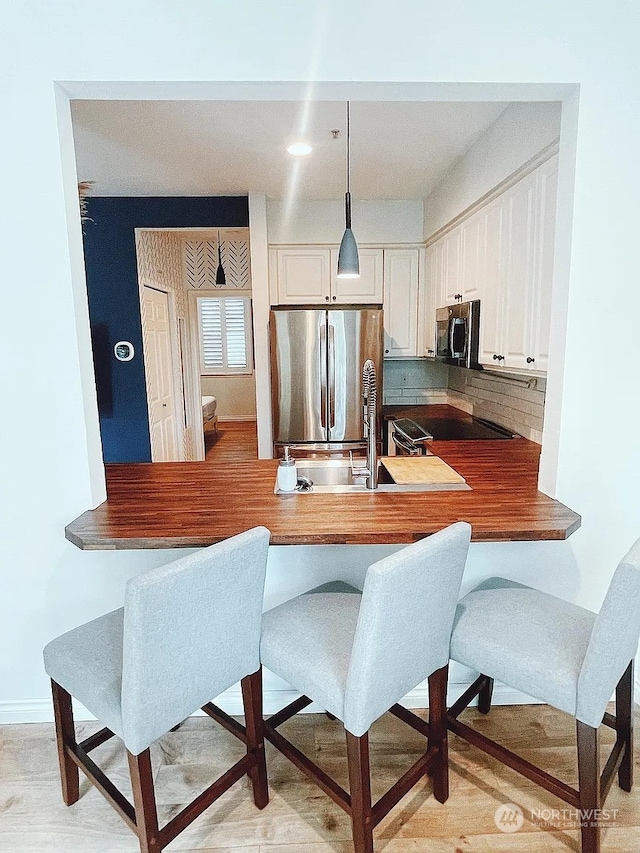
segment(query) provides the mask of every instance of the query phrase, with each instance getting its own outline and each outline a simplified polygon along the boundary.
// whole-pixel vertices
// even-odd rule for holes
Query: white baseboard
[[[37,723],[53,722],[53,713],[51,699],[37,699],[29,701],[9,700],[0,701],[0,724]],[[492,702],[496,705],[544,704],[540,701],[500,683],[495,683]],[[269,690],[264,693],[264,712],[268,715],[273,714],[297,698],[300,694],[293,690]],[[237,686],[228,690],[216,698],[216,704],[228,713],[234,715],[243,715],[241,690]],[[402,703],[405,707],[416,709],[428,707],[428,695],[426,683],[412,691],[403,698]],[[447,705],[453,704],[468,687],[469,683],[450,683],[448,688]],[[96,718],[83,706],[74,700],[74,716],[77,721],[92,720]],[[313,703],[301,713],[320,713],[325,710]],[[635,682],[635,701],[640,705],[640,677]],[[201,711],[195,715],[202,715]]]
[[[256,415],[236,416],[230,415],[228,416],[218,416],[218,422],[227,422],[231,421],[236,422],[256,422]]]
[[[0,724],[33,723],[53,722],[53,714],[51,698],[27,701],[13,700],[0,701]],[[299,693],[292,690],[271,690],[264,693],[264,713],[273,714],[298,697]],[[534,704],[536,700],[502,685],[496,685],[493,697],[495,704]],[[215,703],[232,715],[242,715],[243,711],[241,690],[235,687],[218,696]],[[411,708],[425,708],[429,705],[426,685],[417,688],[409,693],[402,702],[405,706]],[[82,705],[74,700],[74,716],[77,721],[94,720],[94,716]],[[448,705],[453,702],[467,689],[468,684],[449,684]],[[325,710],[313,704],[304,709],[303,713],[318,713]]]

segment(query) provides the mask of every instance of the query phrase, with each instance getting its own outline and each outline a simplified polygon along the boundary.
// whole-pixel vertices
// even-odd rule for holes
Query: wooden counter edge
[[[72,528],[73,523],[65,528],[65,538],[81,550],[123,550],[201,548],[222,541],[229,537],[182,537],[178,536],[158,537],[107,538],[98,536],[78,535]],[[391,533],[338,534],[323,533],[304,535],[294,535],[272,534],[270,545],[407,545],[433,534],[436,530],[428,532],[407,531]],[[581,517],[577,515],[573,522],[566,527],[560,527],[552,529],[523,529],[515,531],[473,531],[472,542],[485,542],[560,541],[568,539],[581,525]]]

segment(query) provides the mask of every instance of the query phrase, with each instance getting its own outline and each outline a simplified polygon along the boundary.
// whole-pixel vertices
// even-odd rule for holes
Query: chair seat
[[[45,670],[51,678],[79,701],[107,727],[124,740],[122,720],[121,695],[123,648],[123,624],[124,608],[120,608],[82,625],[54,639],[44,649]]]
[[[361,592],[341,582],[333,588],[350,591],[330,592],[324,591],[329,585],[325,585],[275,607],[263,615],[261,647],[261,658],[263,665],[344,722],[344,703],[347,677],[361,600]]]
[[[491,578],[481,584],[461,599],[458,605],[451,641],[451,657],[458,662],[568,713],[576,716],[578,681],[595,620],[596,614],[553,596],[502,578]]]

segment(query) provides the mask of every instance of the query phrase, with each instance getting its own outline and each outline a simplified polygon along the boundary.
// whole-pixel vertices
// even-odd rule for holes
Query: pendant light
[[[345,231],[341,242],[338,259],[337,278],[359,278],[360,274],[357,244],[351,228],[351,205],[350,182],[350,104],[348,100],[346,104],[347,152],[346,172],[347,182],[347,190],[345,196]]]
[[[217,286],[226,286],[226,278],[224,269],[222,264],[221,249],[220,236],[218,231],[218,266],[216,272],[216,277],[215,282]]]

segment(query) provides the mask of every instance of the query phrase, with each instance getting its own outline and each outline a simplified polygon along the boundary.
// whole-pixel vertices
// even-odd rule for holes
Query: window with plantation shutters
[[[250,299],[245,297],[227,296],[229,297],[202,297],[197,299],[200,337],[201,369],[202,374],[229,374],[234,373],[247,374],[252,372],[250,321]]]

